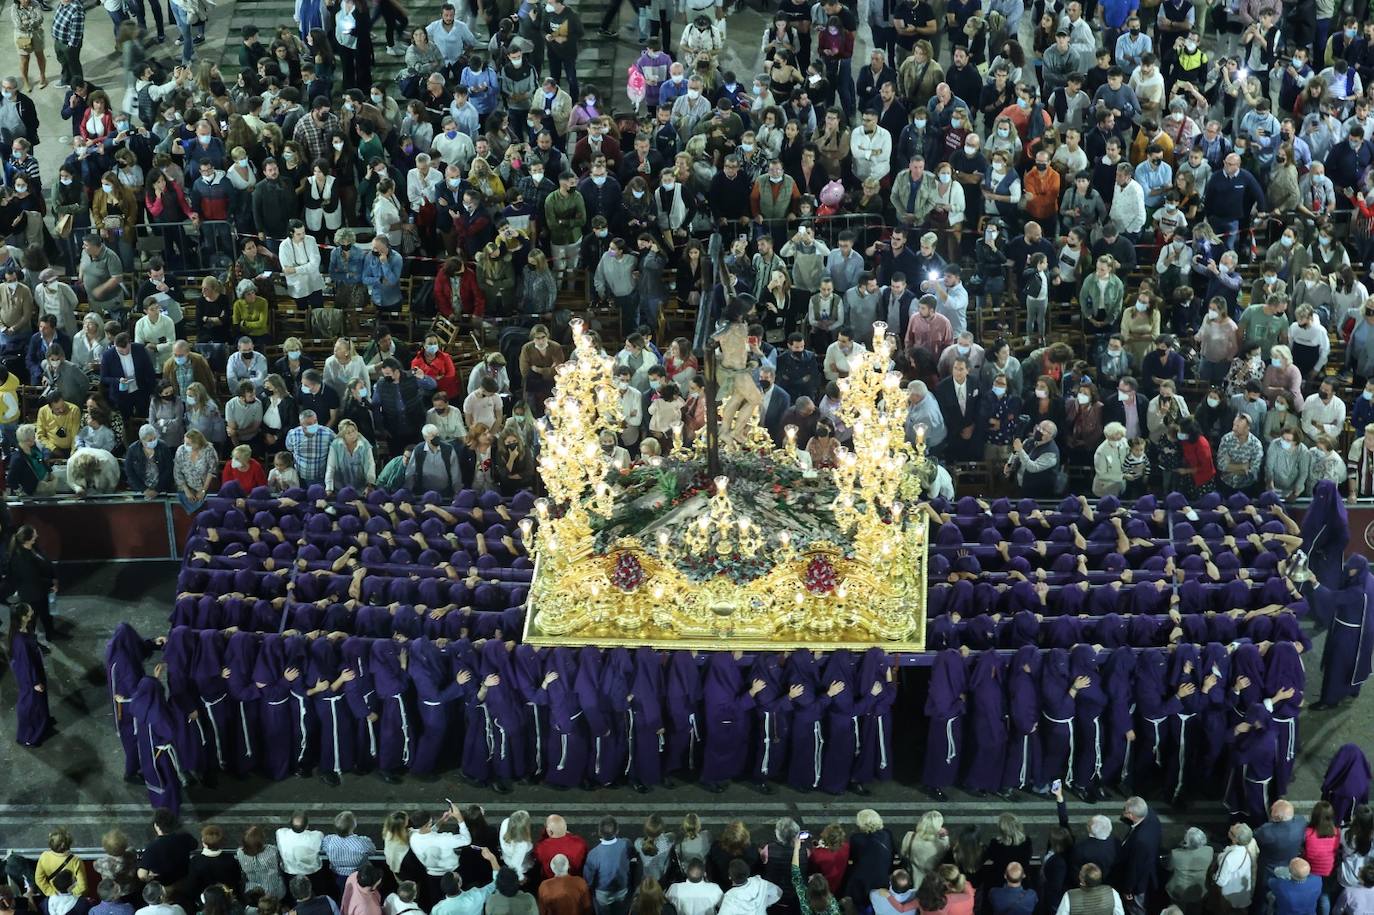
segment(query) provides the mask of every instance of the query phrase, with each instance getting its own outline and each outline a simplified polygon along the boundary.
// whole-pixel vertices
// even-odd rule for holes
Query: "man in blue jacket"
[[[1204,200],[1209,221],[1214,230],[1225,239],[1227,248],[1234,251],[1241,220],[1249,221],[1251,209],[1255,210],[1255,217],[1262,217],[1266,204],[1265,194],[1259,183],[1251,173],[1241,167],[1241,157],[1234,151],[1225,156],[1222,170],[1213,175],[1206,186]]]
[[[1267,878],[1267,886],[1274,899],[1273,915],[1315,915],[1318,900],[1322,892],[1322,878],[1312,874],[1310,863],[1300,857],[1293,857],[1289,863],[1287,876],[1280,873],[1269,875],[1259,874],[1262,880]]]
[[[100,379],[106,390],[106,397],[110,404],[126,418],[134,414],[146,416],[156,379],[154,368],[146,347],[135,345],[127,332],[122,332],[115,337],[114,346],[103,353],[100,366]]]

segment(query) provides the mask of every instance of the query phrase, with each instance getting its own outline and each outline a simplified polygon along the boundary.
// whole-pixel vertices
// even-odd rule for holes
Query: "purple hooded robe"
[[[521,700],[516,687],[509,643],[490,639],[481,645],[478,654],[479,679],[473,683],[482,683],[493,674],[500,676],[500,684],[486,688],[485,696],[480,698],[480,690],[474,691],[468,705],[470,711],[476,710],[481,714],[468,716],[469,735],[464,740],[464,774],[482,781],[507,782],[515,777],[515,748],[521,741],[520,729],[523,721]],[[476,727],[479,746],[485,746],[485,764],[469,765],[474,739],[471,732]],[[485,767],[485,774],[477,773]]]
[[[1251,704],[1244,721],[1231,730],[1229,739],[1231,771],[1226,793],[1228,809],[1233,817],[1237,817],[1254,826],[1266,822],[1269,814],[1270,794],[1277,754],[1277,741],[1271,715],[1263,702]],[[1245,729],[1243,733],[1235,733],[1240,729]]]
[[[560,788],[580,786],[589,769],[587,722],[578,701],[576,686],[578,669],[576,649],[558,646],[550,650],[546,670],[559,676],[545,688],[549,711],[547,739],[545,783]]]
[[[318,723],[319,765],[321,772],[331,772],[337,775],[353,771],[356,765],[356,728],[345,695],[346,683],[339,684],[337,691],[334,687],[345,667],[338,643],[328,638],[317,638],[310,643],[307,682],[308,689],[318,690],[310,699]]]
[[[1035,733],[1040,719],[1039,687],[1041,663],[1041,654],[1035,646],[1027,645],[1017,649],[1012,658],[1006,680],[1008,739],[1001,783],[1006,788],[1029,788],[1035,785],[1040,766],[1040,742]]]
[[[1349,525],[1345,501],[1335,483],[1325,480],[1317,483],[1313,490],[1312,499],[1301,524],[1302,546],[1309,556],[1309,567],[1319,583],[1328,588],[1342,588],[1342,568],[1344,553],[1350,539]]]
[[[1374,650],[1374,577],[1371,573],[1368,559],[1362,555],[1355,555],[1346,560],[1341,588],[1333,589],[1319,585],[1311,602],[1315,608],[1330,607],[1327,612],[1331,627],[1323,649],[1321,704],[1334,705],[1349,697],[1358,697],[1362,686],[1371,674],[1371,654]]]
[[[1102,782],[1104,730],[1102,717],[1109,700],[1103,685],[1096,649],[1092,645],[1080,644],[1070,650],[1070,685],[1080,678],[1087,678],[1090,682],[1085,686],[1077,688],[1073,703],[1074,748],[1071,761],[1073,786],[1083,788],[1098,785]]]
[[[380,709],[371,672],[371,660],[370,653],[372,640],[356,636],[344,639],[341,650],[343,664],[354,672],[354,677],[344,685],[344,695],[355,724],[355,770],[361,773],[370,771],[377,763],[377,744]]]
[[[830,699],[827,693],[829,683],[822,680],[820,662],[816,652],[803,649],[791,652],[784,666],[787,688],[799,685],[803,687],[801,694],[793,701],[793,714],[787,766],[787,783],[798,791],[810,791],[820,786],[824,743],[823,721]]]
[[[1273,703],[1272,718],[1277,738],[1278,754],[1274,777],[1275,796],[1285,796],[1292,778],[1299,743],[1298,738],[1298,719],[1304,696],[1306,676],[1302,658],[1293,642],[1277,641],[1270,645],[1265,658],[1266,668],[1263,683],[1264,696],[1273,697],[1282,689],[1294,690],[1291,697]]]
[[[199,777],[203,776],[212,753],[210,728],[203,719],[204,714],[198,699],[199,693],[195,683],[195,663],[198,646],[196,633],[185,626],[170,630],[164,649],[164,658],[167,669],[167,700],[174,713],[173,724],[175,728],[178,757],[183,772]]]
[[[841,649],[829,654],[822,679],[828,685],[837,682],[843,683],[845,688],[832,698],[826,710],[824,750],[822,756],[821,790],[831,794],[842,794],[852,782],[855,762],[860,752],[860,717],[865,713],[871,697],[859,694],[857,686],[857,662],[850,650]]]
[[[695,653],[688,651],[674,651],[668,653],[668,667],[665,675],[664,708],[665,741],[663,762],[665,773],[689,775],[696,766],[698,759],[697,749],[701,739],[700,729],[702,688],[701,673]]]
[[[122,622],[116,626],[106,647],[105,660],[116,728],[125,754],[124,776],[127,781],[136,777],[139,767],[137,739],[134,732],[132,715],[129,709],[134,693],[145,674],[144,662],[152,654],[153,642],[142,639],[130,624]]]
[[[893,659],[877,646],[866,650],[860,660],[856,688],[868,698],[868,705],[860,721],[859,751],[852,780],[859,785],[866,785],[874,781],[888,781],[894,777],[894,760],[892,742],[892,708],[895,702],[897,690]],[[873,694],[875,685],[881,690],[877,696]]]
[[[1369,763],[1360,747],[1352,742],[1340,747],[1333,756],[1322,781],[1321,798],[1331,803],[1335,810],[1336,822],[1342,824],[1348,823],[1355,806],[1368,803],[1371,772]]]
[[[664,687],[664,656],[649,647],[639,647],[633,653],[633,677],[631,687],[633,698],[628,707],[629,774],[632,781],[651,787],[661,784],[663,779],[663,753],[665,742],[665,727],[663,709]]]
[[[169,809],[174,814],[179,813],[183,778],[175,744],[176,714],[167,702],[163,684],[153,677],[144,677],[134,692],[130,706],[137,736],[140,770],[152,806]]]
[[[478,671],[469,668],[451,669],[447,655],[427,639],[413,639],[405,644],[409,651],[408,673],[415,690],[415,715],[418,734],[415,739],[409,770],[414,775],[427,776],[437,773],[451,757],[459,742],[454,732],[460,730],[462,718],[455,701],[458,692],[462,691],[469,695],[474,694],[480,680]],[[460,685],[455,677],[461,669],[467,669],[466,682]]]
[[[789,697],[781,656],[768,652],[761,652],[755,658],[749,673],[749,680],[762,680],[766,686],[754,696],[755,706],[754,713],[755,743],[750,778],[754,783],[765,783],[779,776],[786,769],[786,753],[790,738],[792,714],[792,701]]]
[[[1171,659],[1168,684],[1175,691],[1186,682],[1197,688],[1191,695],[1180,698],[1180,710],[1169,719],[1169,735],[1171,747],[1176,751],[1169,754],[1166,764],[1166,784],[1172,787],[1171,799],[1182,797],[1189,786],[1202,781],[1195,767],[1200,758],[1201,722],[1200,716],[1209,698],[1203,691],[1205,673],[1201,667],[1201,654],[1197,645],[1183,642],[1177,646]],[[1219,684],[1214,690],[1222,688]]]
[[[27,747],[39,747],[51,731],[52,720],[49,710],[48,683],[42,655],[35,633],[20,631],[16,628],[11,633],[10,647],[11,653],[10,662],[17,694],[15,711],[16,725],[16,742]]]
[[[958,780],[962,744],[967,678],[964,658],[956,649],[946,649],[936,655],[924,709],[929,722],[922,781],[928,788],[941,789],[953,786]]]
[[[968,659],[967,687],[969,700],[967,729],[971,744],[977,751],[968,762],[963,783],[968,789],[978,792],[993,792],[1001,790],[1006,748],[1008,740],[1005,677],[1006,665],[996,651],[983,651]]]
[[[522,704],[522,722],[518,744],[514,747],[516,777],[541,778],[544,771],[544,736],[547,730],[547,696],[542,686],[544,673],[541,655],[533,646],[522,644],[515,648],[512,661],[516,689]]]
[[[1056,779],[1068,780],[1069,769],[1074,752],[1074,699],[1068,695],[1074,679],[1070,673],[1068,651],[1062,648],[1053,648],[1046,652],[1042,659],[1039,689],[1042,714],[1040,723],[1041,765],[1036,785],[1046,786]]]
[[[630,771],[634,737],[631,718],[634,673],[634,659],[626,647],[616,647],[605,652],[600,682],[602,694],[606,701],[614,739],[610,745],[614,750],[614,756],[608,761],[603,758],[602,763],[612,783],[627,778]],[[604,743],[602,749],[603,753],[609,748]]]
[[[379,706],[377,745],[378,765],[383,772],[396,773],[410,766],[414,756],[418,724],[413,706],[411,676],[401,660],[405,646],[390,639],[380,639],[373,642],[370,653],[371,673]]]
[[[218,630],[203,630],[198,633],[198,648],[196,656],[194,678],[202,709],[202,717],[209,728],[215,765],[221,771],[228,771],[237,761],[241,752],[236,740],[240,731],[237,720],[237,706],[229,696],[229,678],[232,674],[225,661],[224,650],[227,642]]]
[[[586,775],[596,786],[610,786],[624,771],[625,735],[623,730],[617,730],[614,708],[602,685],[604,673],[604,659],[600,650],[590,646],[585,646],[579,651],[577,675],[574,685],[577,701],[586,723],[591,744],[591,752]],[[628,693],[628,682],[620,697],[621,704]]]
[[[706,728],[701,775],[701,781],[708,785],[716,785],[744,776],[747,770],[751,731],[750,711],[754,704],[740,661],[730,652],[713,652],[708,660],[703,681],[703,702]]]
[[[1131,744],[1126,734],[1134,729],[1132,712],[1135,705],[1134,682],[1136,656],[1134,648],[1120,645],[1112,650],[1102,665],[1103,687],[1107,700],[1102,726],[1102,780],[1104,784],[1116,785],[1130,780]]]

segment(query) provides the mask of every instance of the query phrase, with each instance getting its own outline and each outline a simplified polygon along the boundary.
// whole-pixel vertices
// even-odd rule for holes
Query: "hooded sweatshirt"
[[[719,908],[718,915],[765,915],[767,908],[781,899],[782,893],[778,887],[758,876],[752,876],[744,884],[734,887],[726,892]]]

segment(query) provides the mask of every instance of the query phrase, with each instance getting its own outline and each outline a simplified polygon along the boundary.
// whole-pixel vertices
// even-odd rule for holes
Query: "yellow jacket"
[[[37,440],[45,449],[67,452],[74,450],[76,437],[80,429],[82,419],[80,408],[68,403],[66,412],[59,416],[52,409],[50,405],[45,404],[38,412],[36,423]]]
[[[47,896],[55,895],[57,891],[52,882],[52,876],[65,869],[73,874],[74,882],[69,893],[79,897],[87,895],[86,872],[81,859],[74,855],[47,850],[42,853],[37,862],[34,881],[39,890]],[[74,408],[70,413],[79,414]]]

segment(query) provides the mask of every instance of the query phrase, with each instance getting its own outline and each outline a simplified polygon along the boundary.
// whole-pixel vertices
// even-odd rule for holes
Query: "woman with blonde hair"
[[[662,881],[667,870],[673,850],[673,843],[671,835],[666,835],[663,820],[659,814],[652,812],[644,822],[642,835],[634,840],[634,846],[646,878]]]
[[[531,837],[530,814],[524,810],[516,810],[510,816],[503,820],[499,829],[500,855],[503,864],[516,872],[523,883],[533,857],[533,843]]]
[[[372,228],[376,235],[385,236],[392,247],[401,247],[403,233],[409,224],[396,190],[395,182],[387,177],[378,182],[370,215]]]
[[[100,184],[92,196],[91,209],[92,222],[106,241],[115,245],[126,268],[131,269],[134,251],[132,242],[140,214],[138,202],[133,192],[121,183],[115,172],[107,171],[101,177]]]
[[[197,430],[208,442],[217,447],[226,442],[226,428],[224,419],[217,403],[211,398],[205,386],[199,382],[193,382],[186,387],[184,398],[186,402],[185,420],[187,430]]]
[[[946,915],[973,915],[975,903],[975,889],[958,866],[951,864],[944,864],[939,867],[936,874],[944,883]],[[1029,860],[1029,853],[1025,858]]]
[[[849,842],[851,866],[848,878],[847,894],[852,900],[867,900],[872,890],[879,889],[888,885],[895,842],[890,831],[886,828],[880,815],[874,809],[866,808],[858,812],[855,819],[857,831],[851,834]]]
[[[676,843],[680,859],[684,861],[694,858],[705,860],[712,843],[710,831],[703,829],[699,817],[696,813],[690,812],[685,814],[679,828]]]
[[[173,478],[176,486],[178,500],[187,514],[193,514],[202,507],[215,480],[219,466],[217,455],[204,436],[197,428],[187,428],[183,443],[176,451],[173,463]]]
[[[326,466],[324,484],[326,492],[333,493],[348,486],[359,490],[370,489],[376,485],[376,469],[373,445],[362,435],[356,421],[344,418],[338,425],[338,433],[330,443]]]
[[[486,160],[480,157],[474,157],[469,170],[468,181],[481,194],[484,205],[490,207],[505,199],[505,187],[498,174],[494,171]]]
[[[334,391],[342,402],[350,386],[359,381],[370,391],[370,379],[365,362],[357,352],[353,342],[350,338],[339,337],[334,343],[332,355],[326,359],[323,372],[324,383]]]
[[[1293,363],[1292,353],[1288,345],[1276,344],[1269,349],[1269,364],[1265,369],[1261,382],[1264,389],[1264,396],[1272,403],[1279,392],[1288,391],[1297,403],[1303,403],[1301,370]]]
[[[741,819],[730,820],[710,848],[706,858],[707,877],[727,891],[731,885],[729,874],[729,864],[737,858],[745,861],[751,873],[756,872],[759,866],[759,853],[752,843],[749,829]]]
[[[909,865],[914,873],[923,873],[931,871],[945,855],[949,848],[949,837],[944,825],[943,814],[937,810],[931,810],[923,814],[916,827],[904,836],[901,847],[901,856]]]
[[[383,852],[388,869],[393,873],[399,873],[405,858],[408,853],[411,830],[409,815],[404,811],[394,811],[387,816],[382,824]]]

